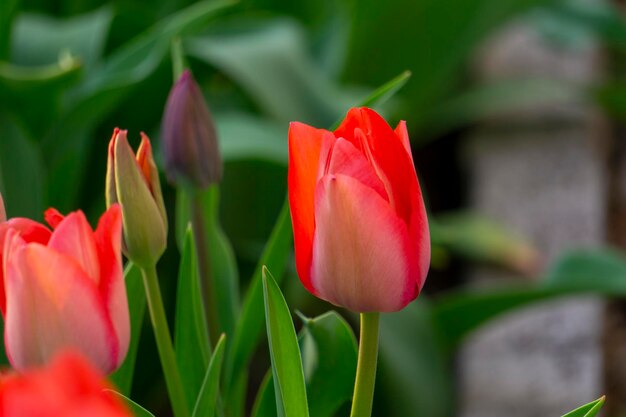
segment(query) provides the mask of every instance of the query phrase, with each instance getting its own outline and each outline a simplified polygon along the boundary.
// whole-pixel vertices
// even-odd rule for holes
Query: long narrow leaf
[[[263,269],[263,283],[268,339],[276,392],[277,408],[284,410],[284,417],[309,417],[306,389],[300,352],[292,319],[287,305],[278,285],[267,269]]]
[[[215,413],[219,389],[221,370],[224,354],[226,337],[223,333],[218,341],[208,366],[204,380],[195,405],[192,417],[213,417]]]
[[[188,230],[186,236],[179,270],[176,309],[175,334],[175,348],[177,360],[190,409],[194,405],[202,384],[209,360],[210,354],[210,348],[198,277],[194,238],[190,230]]]
[[[561,417],[595,417],[601,408],[605,401],[605,397],[604,396],[596,400],[578,408],[566,414]]]

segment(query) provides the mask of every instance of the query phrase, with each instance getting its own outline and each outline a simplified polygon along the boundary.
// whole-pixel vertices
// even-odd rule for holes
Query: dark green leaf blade
[[[283,409],[285,417],[309,417],[306,390],[300,352],[292,319],[287,305],[278,285],[267,269],[263,269],[263,285],[268,339],[276,392],[277,404],[277,409]]]
[[[198,278],[194,238],[190,229],[186,234],[179,270],[176,307],[175,326],[175,351],[178,365],[190,408],[194,405],[199,392],[202,385],[210,355],[210,350],[202,298],[200,292],[200,285]]]
[[[193,410],[192,417],[213,417],[215,413],[219,389],[221,370],[224,354],[226,336],[222,334],[217,343],[213,354],[211,358],[196,402]]]
[[[334,310],[317,317],[304,320],[304,326],[300,334],[299,339],[307,388],[307,395],[310,406],[309,410],[311,417],[333,417],[341,405],[350,400],[353,393],[357,362],[357,343],[356,338],[349,324]]]
[[[143,407],[126,396],[120,393],[113,390],[106,390],[121,398],[135,417],[156,417]]]

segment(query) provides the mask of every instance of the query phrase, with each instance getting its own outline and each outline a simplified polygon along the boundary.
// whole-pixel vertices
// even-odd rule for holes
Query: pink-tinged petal
[[[312,283],[319,297],[337,305],[359,312],[375,311],[386,312],[399,310],[415,297],[419,281],[424,279],[418,275],[417,256],[413,253],[406,224],[396,214],[389,204],[376,192],[355,179],[344,175],[328,175],[321,179],[316,191],[315,202],[316,227],[313,250]]]
[[[1,192],[0,195],[0,223],[3,222],[5,222],[7,220],[5,207],[4,204],[3,198]]]
[[[324,166],[327,158],[327,154],[334,141],[334,137],[331,132],[321,129],[316,129],[301,123],[294,122],[290,124],[289,133],[289,160],[288,181],[289,199],[293,228],[297,270],[300,278],[306,288],[314,292],[310,282],[310,271],[313,235],[315,227],[314,206],[314,198],[315,188],[320,172],[320,166]]]
[[[88,277],[93,281],[96,286],[100,283],[100,266],[92,229],[81,210],[69,214],[57,225],[47,246],[76,260]]]
[[[13,366],[19,370],[34,366],[42,365],[48,361],[59,351],[66,348],[75,348],[85,355],[89,360],[103,372],[107,373],[113,370],[119,354],[118,344],[108,320],[100,295],[91,279],[87,277],[81,266],[72,258],[39,244],[26,244],[13,249],[10,258],[5,258],[5,282],[7,293],[7,312],[5,318],[5,344],[9,358]]]
[[[388,201],[388,197],[383,183],[377,176],[372,166],[361,152],[350,142],[342,138],[335,142],[328,165],[326,174],[341,174],[349,176],[355,179],[376,191],[384,200]]]
[[[99,291],[104,302],[119,343],[119,358],[123,359],[126,355],[130,339],[130,324],[126,288],[124,280],[121,252],[122,228],[122,213],[118,204],[114,204],[102,215],[95,233],[95,238],[100,264],[100,278]],[[122,364],[117,362],[116,367]]]
[[[413,160],[410,141],[407,128],[405,121],[400,121],[397,126],[394,130],[394,132],[399,139],[403,145],[413,163]]]
[[[56,229],[63,220],[65,217],[64,215],[60,213],[57,209],[53,208],[48,208],[44,213],[44,220],[49,224],[52,229]]]
[[[49,241],[51,234],[50,230],[41,224],[29,219],[23,218],[13,218],[6,222],[0,223],[0,259],[2,259],[5,245],[5,239],[9,230],[12,229],[21,236],[22,239],[26,242],[31,242],[40,243],[44,245]],[[0,268],[0,309],[4,317],[6,308],[6,301],[4,283],[4,275],[3,268]]]
[[[413,213],[418,207],[422,198],[412,160],[406,150],[405,146],[384,119],[373,110],[366,108],[359,108],[350,110],[344,121],[335,132],[336,137],[343,137],[353,143],[372,163],[378,176],[382,181],[389,196],[390,203],[400,217],[409,225]]]

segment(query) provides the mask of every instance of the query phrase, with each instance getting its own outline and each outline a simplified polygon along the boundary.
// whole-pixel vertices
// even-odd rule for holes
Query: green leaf
[[[10,49],[10,40],[13,27],[14,18],[18,11],[18,7],[20,2],[19,0],[4,0],[0,5],[0,60],[6,60],[8,57]]]
[[[110,392],[119,397],[124,401],[134,417],[155,417],[154,415],[137,403],[132,400],[126,396],[116,391],[112,390],[105,390]]]
[[[278,19],[247,24],[232,25],[219,33],[191,39],[185,43],[185,49],[192,56],[218,68],[246,90],[262,110],[281,122],[300,120],[316,125],[329,125],[353,102],[352,98],[343,93],[317,68],[309,53],[302,28],[294,21]]]
[[[299,340],[307,389],[307,397],[310,406],[309,410],[311,417],[333,417],[340,407],[351,399],[353,393],[357,362],[357,341],[349,324],[335,310],[312,319],[304,319],[304,326],[300,334]]]
[[[468,212],[452,212],[430,217],[429,221],[432,246],[453,255],[458,256],[477,262],[491,264],[508,268],[516,272],[527,275],[537,275],[541,256],[527,241],[513,234],[500,225],[484,217]],[[434,267],[438,259],[434,255],[432,263]]]
[[[46,174],[40,151],[34,142],[28,140],[23,131],[17,125],[0,113],[0,164],[0,190],[3,194],[8,217],[26,217],[36,219],[41,218],[44,209],[42,177]]]
[[[540,284],[514,285],[486,290],[461,290],[442,296],[435,300],[433,307],[433,318],[441,333],[445,349],[450,353],[457,347],[465,336],[481,325],[500,314],[533,302],[566,295],[588,293],[615,296],[626,296],[626,261],[622,253],[605,250],[595,251],[573,251],[562,256]]]
[[[190,410],[195,403],[201,388],[209,360],[210,354],[210,348],[198,274],[194,239],[191,230],[187,230],[179,268],[175,323],[175,349],[177,362]]]
[[[99,61],[102,55],[106,38],[113,16],[111,8],[106,6],[88,13],[66,19],[56,19],[43,15],[22,13],[16,20],[12,38],[12,62],[19,65],[28,66],[40,66],[52,64],[58,60],[59,56],[67,55],[77,57],[86,69],[90,69]]]
[[[252,408],[251,417],[273,417],[277,416],[276,399],[272,374],[272,370],[270,368],[264,377],[260,386]]]
[[[576,409],[566,414],[562,417],[595,417],[601,408],[605,401],[605,396],[591,402]]]
[[[210,360],[203,383],[193,410],[192,417],[213,417],[215,413],[218,395],[220,378],[225,346],[225,335],[222,333],[216,345],[215,350]]]
[[[309,417],[305,383],[300,352],[292,319],[287,305],[278,285],[266,268],[263,271],[263,284],[267,331],[278,410],[283,409],[285,417]]]
[[[130,321],[131,326],[130,331],[131,339],[126,358],[121,367],[114,373],[109,378],[122,394],[126,395],[130,395],[134,373],[137,354],[145,312],[146,304],[145,292],[141,273],[139,268],[129,262],[124,272],[129,309]]]
[[[253,276],[242,306],[240,317],[235,330],[230,358],[227,369],[226,390],[230,393],[230,382],[235,381],[238,375],[245,370],[258,343],[265,319],[264,314],[262,272],[265,265],[275,271],[278,280],[282,279],[287,260],[291,252],[292,237],[288,202],[285,201]]]
[[[258,159],[283,165],[287,165],[287,140],[284,125],[280,124],[248,114],[240,113],[229,113],[215,115],[221,154],[225,162],[243,160]]]
[[[488,84],[477,86],[440,103],[430,106],[417,116],[416,121],[419,128],[423,133],[420,137],[421,143],[443,135],[455,129],[501,115],[508,115],[531,108],[538,104],[551,104],[555,105],[585,102],[589,94],[586,88],[563,80],[531,78],[532,79],[516,79],[492,82]]]
[[[433,324],[431,309],[427,299],[423,296],[399,312],[381,315],[380,336],[379,365],[377,375],[373,415],[391,417],[448,417],[454,414],[454,403],[449,399],[454,398],[454,375],[450,360],[441,346],[437,328]]]
[[[220,327],[219,331],[230,335],[235,329],[235,317],[239,308],[238,272],[234,252],[219,222],[219,189],[217,185],[212,185],[207,190],[198,192],[205,229],[206,250],[211,272],[211,283],[215,299],[220,301],[216,304]],[[180,189],[177,193],[176,224],[177,239],[180,245],[181,231],[188,226],[191,216],[191,197],[187,191]]]

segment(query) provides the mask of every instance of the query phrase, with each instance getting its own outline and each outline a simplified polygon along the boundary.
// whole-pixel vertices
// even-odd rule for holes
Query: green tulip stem
[[[202,293],[203,305],[205,313],[211,347],[215,347],[213,343],[218,340],[220,333],[220,325],[216,309],[216,302],[213,289],[213,284],[211,275],[210,251],[208,250],[206,221],[200,192],[196,190],[190,194],[191,200],[191,224],[195,242],[198,265],[199,279]]]
[[[175,354],[164,308],[156,271],[156,267],[141,268],[150,316],[167,388],[175,417],[189,417],[190,413],[186,402],[184,389],[177,365]]]
[[[174,83],[179,79],[183,72],[186,66],[185,61],[184,53],[182,45],[182,41],[179,36],[172,41],[171,48],[172,65],[173,69]]]
[[[379,336],[379,312],[373,312],[371,313],[361,313],[360,318],[360,341],[358,355],[358,360],[356,378],[351,413],[351,417],[370,417],[372,412],[372,407],[377,364]]]

